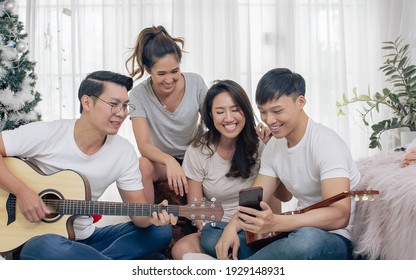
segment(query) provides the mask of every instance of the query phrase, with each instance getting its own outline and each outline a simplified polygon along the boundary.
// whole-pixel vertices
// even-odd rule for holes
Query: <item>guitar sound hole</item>
[[[58,202],[62,199],[63,199],[62,195],[58,192],[56,191],[46,190],[40,195],[45,202],[46,200],[47,207],[53,212],[51,213],[46,215],[46,216],[42,221],[46,223],[53,223],[59,220],[63,215],[59,213],[58,205],[54,203],[54,201]]]

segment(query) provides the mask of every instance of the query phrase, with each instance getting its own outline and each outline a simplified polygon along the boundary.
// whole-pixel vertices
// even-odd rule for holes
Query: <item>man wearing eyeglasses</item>
[[[123,201],[127,203],[147,203],[143,191],[137,155],[132,145],[125,139],[116,134],[129,113],[128,92],[132,87],[132,79],[123,75],[106,71],[98,71],[90,74],[82,81],[78,94],[81,115],[79,119],[31,123],[9,131],[0,132],[0,187],[16,197],[17,208],[29,223],[41,223],[51,212],[40,195],[23,182],[8,168],[4,157],[18,157],[25,158],[35,165],[45,174],[52,175],[62,170],[69,169],[86,176],[90,187],[92,200],[97,200],[111,184],[115,182]],[[46,233],[32,238],[25,242],[20,253],[20,259],[97,259],[138,259],[163,250],[169,243],[172,237],[170,224],[176,224],[176,217],[164,210],[151,213],[151,216],[131,216],[131,222],[99,228],[94,226],[92,216],[77,216],[73,224],[75,241],[57,234]],[[167,201],[163,201],[163,206],[167,206]]]

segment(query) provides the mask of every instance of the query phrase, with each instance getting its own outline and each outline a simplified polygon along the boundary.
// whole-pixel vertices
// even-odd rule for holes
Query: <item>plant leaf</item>
[[[398,65],[398,68],[402,68],[404,66],[408,59],[407,57],[403,57],[405,58],[401,59]]]
[[[396,72],[396,69],[392,69],[388,71],[384,74],[386,75],[390,75]]]
[[[368,101],[366,102],[369,107],[375,107],[375,104],[377,103],[370,101]]]
[[[359,98],[360,101],[367,101],[371,100],[371,97],[368,95],[360,95]]]
[[[375,141],[371,141],[369,145],[369,148],[372,149],[376,148],[380,145],[378,145],[378,141],[374,140]]]
[[[386,88],[385,87],[382,91],[385,97],[389,96],[391,92],[390,89]]]
[[[378,101],[383,99],[383,96],[378,92],[377,91],[374,95],[374,99]]]
[[[344,94],[343,93],[343,98],[344,104],[348,104],[349,102],[349,101],[346,95]]]

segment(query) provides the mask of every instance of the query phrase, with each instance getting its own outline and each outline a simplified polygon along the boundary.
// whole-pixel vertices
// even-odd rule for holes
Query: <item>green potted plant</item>
[[[387,50],[386,59],[379,69],[384,73],[389,86],[385,88],[380,92],[376,92],[372,95],[368,89],[367,94],[358,94],[356,88],[353,89],[353,96],[350,100],[344,93],[342,102],[337,101],[336,106],[339,108],[338,115],[345,115],[343,108],[353,103],[363,103],[362,110],[359,110],[362,120],[366,126],[370,126],[370,120],[374,112],[379,112],[381,106],[386,106],[390,109],[392,113],[390,117],[371,125],[372,133],[369,139],[370,140],[369,147],[373,149],[377,147],[381,150],[380,138],[382,133],[388,130],[406,127],[411,131],[416,131],[416,65],[412,64],[409,55],[410,44],[404,44],[399,36],[395,41],[384,42],[382,49]]]

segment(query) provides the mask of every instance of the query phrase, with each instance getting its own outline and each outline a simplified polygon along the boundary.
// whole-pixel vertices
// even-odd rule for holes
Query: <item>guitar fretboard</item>
[[[128,203],[118,202],[93,201],[73,200],[66,200],[44,199],[45,203],[52,212],[61,214],[78,215],[90,215],[94,214],[99,215],[124,216],[151,216],[153,212],[159,213],[165,210],[170,214],[177,216],[179,215],[179,205],[171,205],[165,206],[157,204]]]

